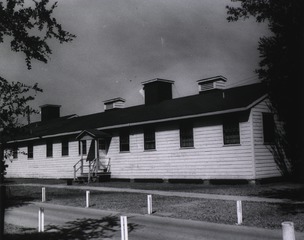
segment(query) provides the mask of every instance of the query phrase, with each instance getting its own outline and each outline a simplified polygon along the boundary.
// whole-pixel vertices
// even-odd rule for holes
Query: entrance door
[[[100,169],[104,169],[106,170],[108,166],[108,158],[106,158],[108,149],[107,143],[106,139],[102,138],[103,139],[98,139],[98,147],[99,159],[99,163]]]

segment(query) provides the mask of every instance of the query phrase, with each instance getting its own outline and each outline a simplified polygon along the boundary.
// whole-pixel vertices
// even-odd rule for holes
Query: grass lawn
[[[214,200],[176,197],[172,197],[153,195],[153,209],[155,215],[177,218],[228,224],[235,224],[237,220],[236,213],[236,202],[232,201]],[[282,221],[290,221],[294,222],[296,231],[304,231],[304,204],[279,204],[265,203],[243,202],[243,219],[244,225],[266,228],[273,228],[280,229]],[[147,194],[112,192],[105,192],[91,191],[91,207],[99,209],[128,213],[132,213],[147,214]],[[46,188],[47,198],[47,202],[57,204],[81,207],[85,207],[85,190],[80,190],[66,189]],[[8,203],[8,207],[17,206],[21,204],[25,204],[30,201],[41,201],[41,187],[23,186],[10,186],[10,197]],[[225,190],[223,187],[206,187],[199,189],[199,185],[193,184],[176,185],[172,184],[129,184],[129,187],[148,189],[161,185],[164,188],[156,190],[170,189],[176,191],[181,190],[182,187],[188,187],[184,190],[198,192],[207,190],[211,190],[218,193]],[[256,187],[247,186],[236,187],[226,188],[226,191],[233,192],[229,189],[236,189],[235,193],[245,192],[247,187],[247,192],[256,191]],[[127,187],[127,183],[120,183],[119,187]],[[119,185],[118,183],[106,183],[102,186],[108,186],[112,184]]]
[[[213,194],[232,195],[241,196],[250,196],[263,197],[284,199],[288,199],[298,201],[304,201],[304,184],[285,182],[279,182],[266,184],[248,185],[250,184],[236,185],[238,184],[230,185],[212,185],[214,184],[206,185],[202,184],[170,183],[136,182],[131,183],[129,182],[111,182],[102,182],[90,183],[89,186],[103,187],[124,188],[140,189],[149,190],[161,190],[166,191],[187,192],[202,193]],[[53,184],[62,184],[66,185],[67,182],[65,180],[43,179],[9,179],[7,183],[24,183]]]

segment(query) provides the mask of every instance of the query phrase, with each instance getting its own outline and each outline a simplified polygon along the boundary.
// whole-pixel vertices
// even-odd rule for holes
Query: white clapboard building
[[[9,166],[7,170],[7,177],[16,178],[49,178],[76,179],[82,176],[93,178],[105,176],[115,179],[166,181],[203,181],[218,180],[227,181],[231,180],[252,181],[282,176],[276,164],[271,149],[274,138],[274,131],[277,121],[269,109],[269,102],[264,86],[260,83],[230,88],[225,88],[226,78],[219,76],[197,81],[199,90],[197,94],[178,98],[172,98],[172,87],[174,81],[163,79],[155,79],[143,82],[145,103],[141,105],[124,108],[125,99],[115,98],[104,102],[105,110],[99,113],[83,116],[72,115],[60,117],[60,105],[45,105],[41,106],[42,117],[40,122],[33,123],[24,128],[24,132],[10,143],[14,151],[12,159],[6,160]]]

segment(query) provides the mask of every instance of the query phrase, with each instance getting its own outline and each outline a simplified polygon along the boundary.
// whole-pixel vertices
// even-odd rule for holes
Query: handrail
[[[97,175],[101,165],[106,171],[106,172],[110,172],[111,164],[111,158],[107,158],[109,159],[107,164],[104,164],[104,165],[98,162],[100,158],[97,157],[90,161],[88,165],[84,165],[83,163],[84,159],[83,158],[78,161],[73,165],[74,171],[74,180],[78,179],[77,178],[77,173],[81,168],[81,174],[83,174],[83,170],[84,166],[87,167],[88,167],[88,182],[90,182],[91,178]],[[77,165],[81,164],[80,165],[80,166]]]
[[[76,162],[76,165],[75,163],[73,167],[74,169],[74,180],[76,180],[76,175],[79,170],[80,169],[81,169],[81,173],[83,173],[83,158],[80,159],[80,160]],[[81,165],[77,168],[76,168],[79,163],[81,163]]]

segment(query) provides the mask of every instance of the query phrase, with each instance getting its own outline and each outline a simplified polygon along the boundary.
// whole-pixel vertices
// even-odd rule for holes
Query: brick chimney
[[[60,117],[60,109],[61,105],[44,104],[46,105],[40,105],[41,111],[41,121],[45,121],[55,119]]]
[[[172,99],[172,84],[174,84],[174,81],[164,79],[157,78],[143,82],[142,83],[144,87],[145,94],[145,105],[149,105],[158,103],[163,101]]]

